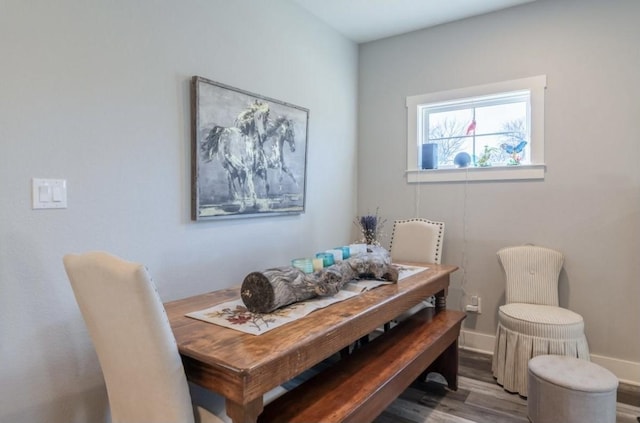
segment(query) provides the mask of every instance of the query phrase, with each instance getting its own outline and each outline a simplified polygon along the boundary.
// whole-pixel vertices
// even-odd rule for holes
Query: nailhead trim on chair
[[[439,226],[437,238],[437,243],[435,255],[435,263],[440,265],[441,261],[442,249],[442,245],[444,230],[445,225],[444,222],[432,221],[427,219],[421,218],[411,218],[413,219],[398,220],[394,221],[391,238],[390,245],[390,252],[393,248],[393,241],[395,237],[396,225],[400,224],[412,222],[423,222]]]

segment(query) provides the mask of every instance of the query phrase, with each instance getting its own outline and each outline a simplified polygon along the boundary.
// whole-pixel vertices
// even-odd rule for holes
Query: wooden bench
[[[446,377],[450,389],[457,389],[458,348],[457,342],[462,321],[466,316],[462,312],[446,310],[435,313],[431,307],[422,310],[355,351],[350,355],[268,404],[260,415],[258,421],[264,423],[356,422],[361,423],[372,421],[418,377],[426,371],[435,371]]]

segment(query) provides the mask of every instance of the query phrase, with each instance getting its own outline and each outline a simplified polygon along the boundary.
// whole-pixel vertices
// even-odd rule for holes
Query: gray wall
[[[65,253],[101,249],[148,265],[163,299],[168,300],[238,284],[249,271],[287,264],[290,259],[351,241],[352,220],[356,213],[357,46],[287,1],[208,0],[162,1],[1,0],[0,5],[0,363],[0,422],[22,423],[101,422],[107,405],[100,369],[60,261]],[[190,131],[189,80],[194,74],[310,109],[307,213],[297,216],[196,223],[190,222]],[[65,210],[31,210],[30,180],[34,177],[67,179],[69,208]]]
[[[640,173],[636,165],[640,147],[634,132],[639,110],[640,85],[635,76],[640,64],[635,18],[640,14],[638,1],[546,1],[360,46],[360,74],[357,47],[284,0],[257,1],[189,0],[178,2],[150,0],[105,2],[0,0],[0,6],[0,374],[0,422],[100,422],[107,405],[101,372],[61,264],[62,254],[99,248],[147,264],[165,301],[236,284],[248,272],[352,240],[352,217],[379,207],[382,214],[390,220],[418,215],[446,221],[444,261],[465,267],[455,277],[449,304],[459,307],[461,288],[483,297],[484,314],[466,321],[466,330],[494,333],[497,307],[503,300],[503,282],[494,252],[502,246],[531,242],[561,249],[568,256],[561,280],[561,303],[583,314],[594,353],[639,363],[639,249]],[[190,222],[189,79],[195,74],[311,109],[306,213],[300,216],[197,223]],[[544,73],[548,75],[546,130],[547,177],[541,182],[406,185],[405,176],[405,96]],[[30,178],[66,178],[69,185],[69,209],[38,212],[30,209]]]
[[[464,322],[467,331],[490,335],[495,334],[498,306],[504,302],[504,281],[495,254],[500,247],[532,243],[559,249],[567,256],[560,282],[561,305],[584,315],[587,337],[593,354],[640,363],[640,259],[640,179],[637,125],[640,114],[640,51],[636,40],[640,38],[640,1],[556,0],[539,1],[507,10],[361,45],[359,69],[359,211],[374,210],[378,206],[390,223],[393,219],[417,216],[446,221],[443,262],[460,265],[450,295],[450,306],[457,308],[466,303],[461,293],[483,297],[483,313]],[[406,96],[538,75],[547,74],[545,148],[547,169],[544,181],[408,184],[403,173],[406,168]]]

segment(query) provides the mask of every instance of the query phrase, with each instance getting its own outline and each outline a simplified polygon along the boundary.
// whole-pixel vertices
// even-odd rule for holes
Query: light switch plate
[[[32,178],[32,209],[52,209],[67,208],[67,193],[66,180],[62,179],[50,179]]]

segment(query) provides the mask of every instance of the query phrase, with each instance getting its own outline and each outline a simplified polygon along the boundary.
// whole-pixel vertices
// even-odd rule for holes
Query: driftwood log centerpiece
[[[367,253],[362,253],[310,274],[306,274],[295,267],[279,267],[251,273],[246,276],[241,287],[241,297],[248,310],[255,313],[269,313],[281,307],[318,296],[333,296],[349,281],[359,279],[377,279],[398,282],[398,270],[392,265],[389,253],[383,247],[368,247]]]

